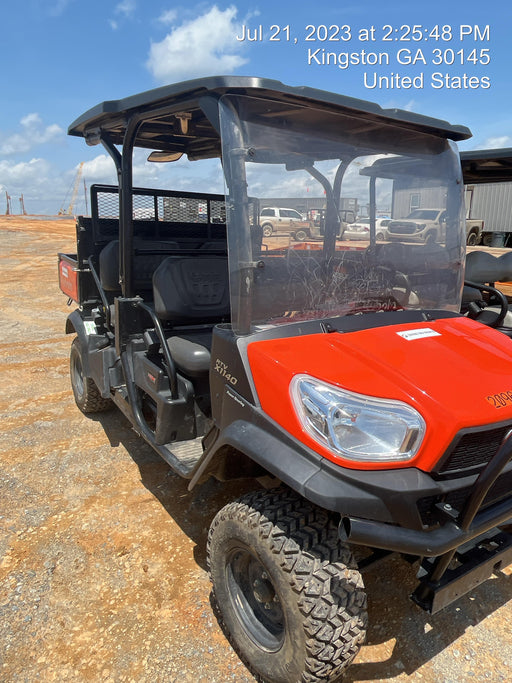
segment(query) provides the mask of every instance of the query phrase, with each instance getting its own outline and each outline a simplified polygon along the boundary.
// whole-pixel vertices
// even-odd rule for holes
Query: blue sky
[[[373,101],[382,106],[406,109],[468,126],[475,137],[461,145],[463,149],[512,146],[512,9],[510,3],[432,0],[426,2],[367,0],[339,2],[254,1],[173,3],[162,0],[26,0],[20,3],[5,3],[2,9],[0,52],[0,214],[6,213],[6,191],[10,196],[14,214],[20,211],[19,197],[23,195],[27,212],[53,214],[67,204],[80,162],[87,187],[94,182],[115,182],[113,164],[100,147],[89,148],[80,140],[66,135],[68,125],[86,110],[104,100],[121,98],[165,84],[213,74],[251,75],[277,79],[291,85],[307,85]],[[141,156],[136,163],[136,183],[171,188],[188,177],[189,189],[217,191],[223,187],[216,170],[194,171],[185,161],[175,165],[147,164]],[[74,210],[83,212],[85,204],[82,188]],[[236,40],[245,35],[259,40]]]

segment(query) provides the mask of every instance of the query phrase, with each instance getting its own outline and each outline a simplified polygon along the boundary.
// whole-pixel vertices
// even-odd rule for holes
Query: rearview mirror
[[[153,151],[148,155],[147,161],[154,162],[171,162],[179,160],[183,156],[183,152],[173,152],[157,151]]]

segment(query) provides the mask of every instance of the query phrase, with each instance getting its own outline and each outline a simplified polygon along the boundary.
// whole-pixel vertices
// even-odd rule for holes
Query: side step
[[[113,395],[114,402],[118,406],[128,419],[132,425],[133,429],[148,442],[170,466],[176,473],[186,479],[190,479],[195,468],[200,460],[203,453],[202,441],[203,436],[188,440],[172,442],[162,445],[157,444],[153,433],[142,423],[141,419],[137,420],[133,410],[127,399],[127,393],[125,388],[121,387],[116,390]]]
[[[421,577],[419,585],[411,597],[421,607],[432,614],[436,613],[485,581],[495,572],[505,568],[512,563],[512,534],[501,532],[497,529],[492,532],[460,548],[450,566],[439,581],[435,583],[430,582],[429,577],[435,558],[424,558],[420,572]]]
[[[198,437],[188,441],[174,442],[158,447],[154,446],[158,451],[161,456],[171,467],[175,471],[181,476],[187,479],[191,478],[193,472],[203,453],[202,441],[203,437]]]

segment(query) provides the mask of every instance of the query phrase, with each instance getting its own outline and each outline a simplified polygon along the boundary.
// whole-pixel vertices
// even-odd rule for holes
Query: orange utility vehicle
[[[214,77],[166,86],[122,100],[105,102],[85,113],[70,126],[69,133],[108,150],[117,171],[119,186],[92,187],[92,216],[77,218],[77,254],[59,255],[62,288],[79,306],[68,318],[65,331],[76,335],[71,347],[71,379],[77,406],[87,414],[116,404],[143,437],[193,488],[207,479],[253,478],[255,491],[221,508],[210,526],[207,553],[214,594],[231,640],[245,662],[266,681],[290,683],[339,680],[363,643],[367,624],[363,569],[390,552],[401,553],[416,566],[419,584],[412,598],[422,607],[434,613],[512,562],[512,537],[500,529],[512,516],[512,341],[504,332],[460,314],[465,258],[463,183],[456,141],[471,137],[466,127],[330,93],[256,78]],[[436,188],[446,212],[446,230],[428,243],[376,240],[376,212],[407,189]],[[205,161],[210,178],[212,159],[221,159],[226,195],[134,188],[133,149],[146,149],[149,161]],[[307,192],[326,197],[326,214],[322,239],[312,244],[262,236],[258,197],[306,197]],[[356,197],[369,208],[370,228],[368,241],[351,247],[339,243],[341,197]],[[184,186],[184,162],[175,165],[176,187]]]

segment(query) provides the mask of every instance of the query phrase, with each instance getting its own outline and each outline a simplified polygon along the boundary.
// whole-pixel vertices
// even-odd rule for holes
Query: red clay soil
[[[74,250],[74,226],[71,220],[0,216],[0,416],[0,680],[31,683],[35,681],[185,683],[247,683],[255,680],[232,650],[215,617],[210,602],[210,586],[204,563],[207,528],[218,508],[255,485],[250,483],[225,485],[209,481],[192,493],[115,410],[93,419],[83,416],[74,405],[69,382],[68,358],[71,339],[64,334],[66,315],[71,311],[57,285],[57,252]],[[434,617],[423,612],[407,598],[414,587],[414,570],[401,558],[390,558],[364,575],[369,597],[370,626],[367,640],[345,681],[422,681],[452,683],[468,681],[510,681],[512,666],[512,582],[502,572]]]

